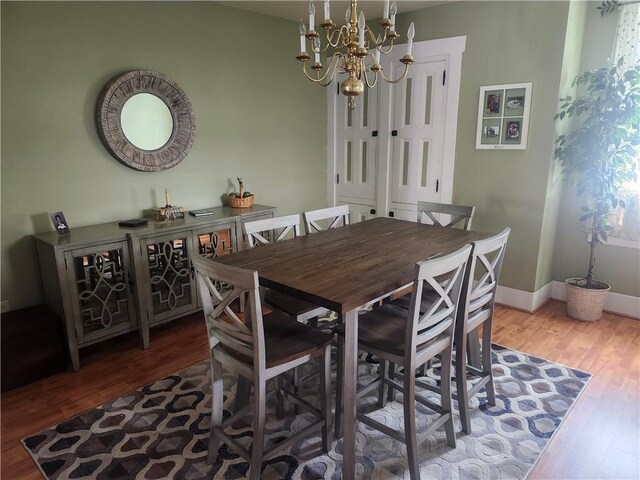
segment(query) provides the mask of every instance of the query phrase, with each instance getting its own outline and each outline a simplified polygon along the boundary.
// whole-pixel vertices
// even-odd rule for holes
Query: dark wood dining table
[[[433,256],[450,253],[471,242],[489,237],[491,234],[421,224],[390,218],[377,218],[370,220],[234,253],[217,259],[221,263],[258,271],[261,285],[295,296],[336,312],[345,324],[345,339],[343,387],[344,403],[343,426],[343,479],[355,478],[356,411],[358,320],[358,308],[411,284],[413,280],[415,263]]]

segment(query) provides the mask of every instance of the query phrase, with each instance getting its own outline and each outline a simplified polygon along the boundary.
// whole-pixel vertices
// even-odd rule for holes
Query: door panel
[[[344,204],[348,204],[350,208],[350,223],[356,223],[374,218],[376,217],[376,214],[370,212],[375,211],[374,205],[369,205],[350,203],[341,201],[337,203],[340,205]]]
[[[375,201],[377,145],[377,137],[373,136],[377,128],[377,91],[366,88],[364,94],[356,100],[356,107],[353,111],[348,109],[346,96],[338,94],[336,98],[336,171],[338,176],[336,190],[336,196],[349,198]]]
[[[417,206],[405,205],[404,208],[397,206],[393,209],[394,217],[401,220],[406,220],[415,222],[417,217]]]
[[[390,198],[393,209],[398,204],[417,204],[418,200],[440,201],[439,182],[442,170],[442,144],[444,137],[444,87],[442,83],[446,61],[432,61],[412,65],[405,80],[394,86],[393,101],[391,179]],[[399,70],[400,64],[396,64],[394,70]]]

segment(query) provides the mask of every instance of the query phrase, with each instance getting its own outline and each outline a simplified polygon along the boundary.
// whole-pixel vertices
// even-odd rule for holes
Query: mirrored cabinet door
[[[237,251],[238,245],[236,230],[236,221],[228,223],[204,227],[195,231],[193,236],[194,246],[193,251],[199,255],[208,258],[213,259],[221,257]],[[221,291],[228,291],[228,286],[220,283],[215,286]],[[200,299],[197,300],[200,307],[202,304]]]
[[[136,328],[135,304],[127,243],[121,242],[65,252],[65,264],[72,303],[72,308],[78,345],[88,344],[100,339],[117,335]]]
[[[147,305],[152,309],[149,321],[151,325],[167,320],[196,308],[195,284],[189,259],[191,253],[189,232],[179,232],[178,234],[149,238],[141,240],[142,259],[147,274],[146,285]]]

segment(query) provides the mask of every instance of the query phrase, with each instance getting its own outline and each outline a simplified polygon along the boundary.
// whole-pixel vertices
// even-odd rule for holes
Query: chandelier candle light
[[[337,74],[345,74],[349,75],[341,84],[341,92],[348,97],[348,106],[352,111],[355,107],[355,98],[364,92],[365,84],[371,89],[375,86],[379,76],[388,83],[397,83],[406,76],[409,65],[415,62],[411,54],[415,28],[413,22],[409,27],[407,35],[408,40],[406,53],[399,61],[405,65],[404,71],[398,79],[390,79],[386,77],[380,64],[380,55],[391,52],[394,43],[400,36],[395,30],[395,19],[397,8],[395,1],[390,5],[388,0],[384,1],[383,17],[380,23],[382,34],[375,36],[373,31],[366,25],[363,11],[358,14],[357,0],[351,0],[351,4],[346,12],[344,25],[338,27],[330,18],[330,0],[324,0],[324,21],[319,25],[325,30],[326,44],[322,47],[319,34],[315,30],[315,6],[312,0],[309,5],[309,24],[308,31],[302,19],[300,25],[300,52],[296,57],[302,64],[304,74],[312,81],[325,86],[331,84]],[[309,38],[311,50],[314,55],[314,63],[310,67],[316,74],[307,72],[306,64],[310,59],[306,43]],[[326,54],[328,60],[326,70],[320,59],[321,54]],[[375,53],[368,52],[373,49]]]

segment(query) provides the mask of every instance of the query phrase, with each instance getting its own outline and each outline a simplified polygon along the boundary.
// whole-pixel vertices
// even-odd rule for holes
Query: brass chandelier
[[[308,30],[302,19],[300,25],[300,52],[296,57],[302,64],[303,71],[308,79],[324,86],[330,85],[338,73],[349,75],[341,84],[341,92],[348,97],[348,106],[352,111],[355,107],[355,98],[364,92],[365,84],[370,88],[375,87],[379,76],[388,83],[397,83],[406,76],[409,65],[415,62],[411,54],[415,28],[412,21],[407,34],[407,52],[399,61],[406,66],[400,78],[392,79],[385,77],[380,61],[380,54],[389,53],[400,36],[395,30],[396,1],[389,5],[389,0],[384,0],[383,19],[379,22],[383,33],[377,35],[366,25],[363,11],[358,13],[356,0],[351,0],[351,4],[346,12],[344,25],[338,26],[330,19],[330,0],[324,0],[324,21],[319,25],[325,30],[326,42],[323,47],[319,34],[315,30],[315,6],[312,0],[309,4],[309,23]],[[315,62],[309,67],[316,73],[308,73],[306,65],[311,57],[307,52],[306,43],[308,38]],[[320,59],[321,54],[326,54],[327,60],[326,70]],[[373,49],[375,53],[368,52]]]

